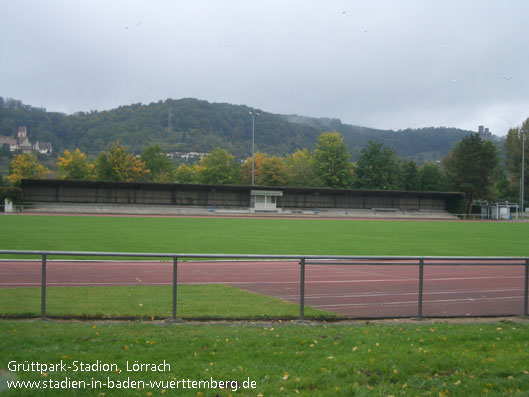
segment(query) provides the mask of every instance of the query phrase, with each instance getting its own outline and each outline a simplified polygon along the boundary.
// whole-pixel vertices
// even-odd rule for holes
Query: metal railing
[[[477,214],[463,214],[465,213],[452,214],[461,220],[468,221],[484,221],[482,220],[491,221],[522,221],[529,220],[529,214],[519,212],[521,213],[515,213],[509,214],[509,218],[506,219],[502,218],[497,219],[487,215]]]
[[[297,260],[300,266],[300,295],[299,299],[300,311],[299,320],[305,320],[305,280],[306,266],[316,265],[321,266],[335,265],[348,266],[362,265],[377,266],[419,266],[417,313],[417,319],[423,319],[423,300],[424,266],[521,266],[525,268],[524,276],[523,315],[529,317],[529,257],[493,257],[409,256],[341,256],[305,255],[213,254],[159,253],[88,252],[76,251],[41,251],[19,250],[0,250],[0,255],[11,255],[40,256],[42,265],[41,270],[41,318],[46,319],[46,274],[48,257],[53,256],[135,258],[152,258],[173,260],[173,273],[172,284],[173,288],[172,303],[172,320],[177,320],[178,261],[184,259],[206,259],[273,260]]]

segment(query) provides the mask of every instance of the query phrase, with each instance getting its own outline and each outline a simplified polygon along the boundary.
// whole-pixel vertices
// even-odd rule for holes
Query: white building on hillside
[[[9,145],[9,150],[12,152],[19,150],[24,153],[31,153],[35,151],[42,154],[52,154],[52,146],[50,142],[46,142],[38,141],[33,146],[31,143],[27,135],[27,126],[19,126],[16,139],[8,136],[0,136],[0,147],[5,144]]]

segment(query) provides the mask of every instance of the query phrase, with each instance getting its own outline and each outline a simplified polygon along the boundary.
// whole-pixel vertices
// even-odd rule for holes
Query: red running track
[[[306,265],[305,305],[360,318],[393,317],[416,317],[418,312],[418,266],[320,265]],[[423,315],[430,317],[455,316],[523,315],[524,266],[424,266]],[[299,293],[300,266],[295,262],[280,261],[266,262],[181,262],[178,266],[178,284],[220,283],[298,303]],[[172,262],[143,262],[49,261],[47,265],[47,286],[103,286],[141,284],[148,285],[167,285],[172,283]],[[0,261],[0,288],[13,287],[40,287],[41,263],[32,261]]]

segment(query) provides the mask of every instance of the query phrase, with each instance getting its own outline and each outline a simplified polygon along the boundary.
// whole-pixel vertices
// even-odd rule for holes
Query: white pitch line
[[[177,284],[219,284],[242,285],[277,285],[290,284],[299,285],[299,281],[236,281],[224,280],[222,281],[196,282],[180,282]],[[323,281],[319,280],[311,281],[305,281],[305,284],[326,284],[349,283],[353,284],[360,283],[396,283],[404,281],[412,281],[417,282],[418,278],[413,278],[409,279],[392,279],[350,280],[341,280]],[[424,279],[424,281],[443,281],[466,280],[475,280],[492,279],[496,280],[505,279],[523,279],[523,276],[507,276],[503,277],[473,277],[451,278],[444,278]],[[93,282],[86,285],[129,285],[132,283],[116,282],[115,283],[109,282],[103,283]],[[17,284],[30,285],[40,285],[40,282],[36,283],[28,283],[20,282],[18,283],[0,283],[0,286],[5,285],[13,285]],[[77,285],[69,282],[56,282],[52,283],[48,282],[47,285]],[[164,285],[167,283],[150,283],[154,285]]]
[[[401,302],[396,302],[374,303],[367,303],[345,304],[319,305],[312,305],[310,306],[318,308],[351,307],[378,307],[380,306],[417,305],[417,301],[405,301]],[[456,299],[434,300],[423,301],[423,304],[443,303],[466,302],[482,301],[503,300],[514,300],[521,299],[524,297],[520,295],[520,296],[499,297],[495,298],[468,298]]]
[[[379,282],[388,282],[395,283],[393,282],[411,281],[418,282],[419,278],[407,278],[405,279],[379,279],[357,280],[319,280],[305,281],[306,284],[321,283],[319,284],[328,283],[356,283]],[[492,279],[496,280],[505,279],[523,279],[523,275],[518,276],[500,276],[466,277],[460,277],[438,278],[424,278],[424,282],[431,281],[447,281],[470,280],[479,280]]]
[[[388,293],[368,292],[363,293],[350,294],[338,295],[327,294],[313,295],[305,295],[305,299],[316,299],[339,298],[360,298],[367,297],[390,296],[401,296],[418,295],[418,292]],[[423,292],[423,295],[432,295],[453,294],[476,293],[484,293],[507,292],[522,291],[525,289],[519,288],[514,288],[510,289],[484,290],[473,290],[451,291]],[[299,298],[299,294],[295,295],[289,295],[277,296],[277,298],[284,299]]]
[[[518,275],[520,276],[498,276],[476,277],[466,277],[436,278],[424,278],[424,281],[444,281],[465,280],[472,280],[493,279],[523,279],[523,275]]]
[[[207,277],[208,273],[207,272],[200,270],[196,269],[191,272],[196,273],[203,275],[206,275]]]
[[[378,272],[370,271],[363,271],[355,269],[350,269],[352,270],[356,273],[363,274],[367,274],[371,276],[375,275],[378,276],[386,276],[391,277],[397,279],[406,279],[406,277],[395,275],[387,274]]]

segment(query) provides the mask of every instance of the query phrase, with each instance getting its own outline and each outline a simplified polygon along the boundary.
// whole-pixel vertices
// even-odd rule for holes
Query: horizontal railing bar
[[[0,255],[44,255],[42,254],[57,256],[88,256],[111,257],[132,257],[136,258],[140,257],[151,258],[172,258],[176,257],[181,258],[213,258],[248,259],[286,259],[297,260],[303,257],[302,255],[269,255],[247,254],[205,254],[183,253],[147,253],[115,252],[101,252],[69,251],[33,251],[11,250],[0,250]]]
[[[338,266],[343,265],[347,266],[352,265],[352,266],[359,265],[366,266],[364,265],[385,266],[390,266],[394,265],[403,266],[416,266],[420,262],[416,261],[396,262],[387,260],[387,262],[377,262],[373,261],[367,262],[306,262],[307,265],[317,265],[321,266],[332,265]]]
[[[451,261],[525,261],[529,257],[504,257],[496,256],[492,257],[462,256],[362,256],[340,255],[293,255],[249,254],[208,254],[186,253],[157,253],[105,252],[83,251],[56,251],[34,250],[0,250],[0,255],[28,255],[69,256],[131,257],[170,258],[178,257],[179,258],[207,258],[230,259],[280,259],[297,260],[301,259],[310,260],[360,260],[367,261],[369,260],[378,261],[382,260],[387,261],[414,261],[425,260],[425,265],[433,263],[427,261],[438,260]]]
[[[523,262],[519,261],[508,263],[487,262],[487,260],[483,259],[484,262],[479,263],[467,262],[425,262],[424,265],[427,266],[523,266],[524,264]]]
[[[343,265],[348,266],[352,265],[381,266],[417,266],[421,263],[418,261],[416,262],[305,262],[306,265],[316,265],[320,266],[335,265]],[[484,262],[480,263],[468,262],[426,262],[425,260],[424,265],[427,266],[525,266],[525,263],[519,261],[508,263]]]

